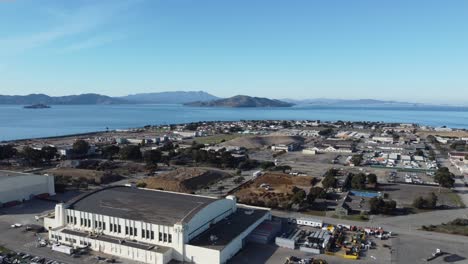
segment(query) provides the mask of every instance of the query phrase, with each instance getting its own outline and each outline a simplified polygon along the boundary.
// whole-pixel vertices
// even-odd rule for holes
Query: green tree
[[[239,184],[243,182],[245,179],[243,176],[240,176],[233,180],[233,181],[235,184]]]
[[[392,200],[386,202],[383,198],[379,197],[374,197],[369,200],[370,209],[371,213],[378,214],[391,214],[396,208],[396,202]]]
[[[17,154],[17,150],[16,149],[13,145],[9,144],[5,145],[0,145],[0,160],[7,159],[9,159],[13,157]]]
[[[288,165],[283,165],[281,166],[276,166],[273,168],[271,169],[277,171],[283,171],[281,172],[286,173],[286,171],[291,171],[292,169],[293,168]]]
[[[319,135],[322,136],[326,137],[332,135],[334,131],[332,131],[334,130],[330,128],[326,128],[326,129],[319,131]]]
[[[428,207],[432,209],[436,208],[438,199],[437,195],[433,192],[431,192],[427,200]]]
[[[157,165],[158,162],[161,162],[162,156],[162,152],[159,150],[149,150],[144,152],[143,157],[146,164],[152,166]]]
[[[422,209],[432,209],[436,208],[437,204],[438,198],[434,192],[431,192],[427,198],[421,197],[423,196],[416,197],[414,201],[413,200],[413,205],[415,208]]]
[[[413,202],[413,207],[420,209],[423,209],[425,207],[426,203],[425,199],[423,197],[419,196],[420,197],[416,197]]]
[[[47,162],[49,162],[56,157],[58,153],[56,148],[51,146],[44,146],[41,150],[43,159]]]
[[[370,174],[368,175],[367,176],[367,180],[369,184],[377,184],[377,178],[376,174]]]
[[[144,182],[138,182],[136,185],[136,187],[140,188],[144,188],[148,185]]]
[[[24,147],[21,153],[21,155],[28,164],[33,165],[38,165],[42,164],[43,160],[43,154],[41,150],[34,149],[28,146],[26,147]]]
[[[311,204],[318,198],[323,198],[326,194],[325,190],[323,188],[319,187],[312,187],[310,190],[308,195],[307,196],[307,201],[310,205]]]
[[[299,188],[295,186],[293,188],[293,193],[294,193],[291,199],[292,203],[297,204],[299,204],[303,202],[306,197],[307,196],[305,191],[304,190]]]
[[[283,126],[283,128],[290,128],[291,126],[290,122],[285,120],[281,122],[281,126]]]
[[[322,185],[324,189],[335,188],[337,183],[337,179],[332,175],[327,175],[322,181]]]
[[[120,149],[120,147],[115,145],[108,145],[110,146],[105,146],[102,150],[102,156],[108,159],[112,159],[113,157],[119,153]]]
[[[415,154],[415,155],[420,156],[424,156],[424,151],[420,149],[416,151]]]
[[[366,187],[366,175],[362,173],[358,173],[360,174],[353,175],[351,181],[351,188],[354,189],[365,189]]]
[[[353,155],[350,161],[350,162],[356,166],[362,165],[361,164],[363,160],[363,157],[361,153],[360,155]]]
[[[73,143],[72,150],[73,148],[73,153],[80,156],[84,156],[87,155],[88,152],[90,147],[89,143],[84,140],[77,140]]]
[[[200,124],[198,123],[190,123],[186,125],[185,128],[186,129],[192,131],[196,131]]]
[[[132,145],[128,145],[123,147],[122,147],[119,152],[120,158],[123,160],[130,160],[137,161],[142,159],[142,155],[139,146]]]
[[[275,166],[275,163],[273,162],[265,161],[261,163],[260,166],[263,170],[265,170]]]
[[[439,185],[446,188],[450,188],[453,187],[455,181],[454,178],[454,174],[450,172],[448,168],[446,167],[440,167],[435,174],[434,178],[435,182],[439,183]]]

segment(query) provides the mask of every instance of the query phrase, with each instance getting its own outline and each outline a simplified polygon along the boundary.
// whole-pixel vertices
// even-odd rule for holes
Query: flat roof
[[[126,246],[144,250],[157,252],[160,253],[164,253],[171,248],[167,247],[158,245],[154,245],[140,242],[135,242],[119,238],[117,238],[105,235],[93,236],[91,236],[87,233],[68,229],[64,229],[59,232],[66,234],[77,236],[85,238],[93,239],[106,242],[123,245]],[[125,241],[122,243],[120,242]]]
[[[69,209],[98,214],[162,225],[167,225],[171,226],[182,221],[188,221],[197,213],[202,209],[211,203],[219,199],[192,195],[154,190],[142,189],[124,186],[113,186],[85,194],[75,199],[68,204]]]
[[[43,176],[45,175],[40,175],[36,174],[28,173],[14,171],[0,170],[0,179],[2,178],[11,177],[28,176]]]
[[[191,240],[188,244],[201,247],[204,247],[217,250],[222,250],[233,240],[253,224],[270,212],[269,210],[253,208],[246,208],[238,207],[237,211],[221,221]],[[215,236],[217,240],[212,241],[210,236]]]

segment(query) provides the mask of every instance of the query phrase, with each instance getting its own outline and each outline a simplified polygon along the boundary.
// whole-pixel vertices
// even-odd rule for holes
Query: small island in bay
[[[50,108],[50,106],[40,103],[38,104],[36,104],[24,106],[24,108],[29,109],[45,109]]]
[[[238,95],[233,97],[203,102],[201,101],[187,103],[183,104],[187,106],[206,107],[236,107],[234,108],[241,107],[290,107],[294,105],[294,104],[274,99],[263,98],[259,97],[254,97],[242,95]]]

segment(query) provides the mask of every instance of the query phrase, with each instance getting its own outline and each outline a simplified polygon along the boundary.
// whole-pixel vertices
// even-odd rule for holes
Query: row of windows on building
[[[158,242],[163,242],[172,243],[172,234],[162,233],[164,232],[159,232]],[[141,230],[142,238],[145,238],[153,240],[155,239],[154,236],[154,231],[152,231],[143,229]],[[136,233],[136,228],[135,231]]]
[[[164,232],[159,232],[158,242],[163,242],[172,243],[172,234],[162,233]],[[154,235],[154,231],[147,230],[141,229],[142,238],[153,240],[155,239]],[[125,235],[138,236],[138,232],[137,228],[133,227],[125,226]],[[112,224],[112,222],[109,226],[109,231],[121,234],[122,232],[120,224]],[[94,220],[94,228],[99,228],[106,231],[106,224],[105,222]],[[91,228],[91,219],[80,218],[80,225],[86,227]],[[73,216],[67,216],[67,223],[77,225],[77,218]]]
[[[94,226],[95,228],[99,228],[103,230],[106,230],[106,223],[104,222],[95,220],[94,222]],[[90,219],[80,218],[80,225],[86,227],[91,228],[91,221]],[[67,223],[70,224],[77,225],[77,218],[74,216],[68,216],[67,214]],[[111,232],[112,230],[112,225],[111,227]],[[119,229],[120,230],[120,227],[119,225]],[[117,230],[117,229],[118,228],[114,229]],[[121,232],[119,231],[119,233]]]
[[[64,241],[67,242],[74,244],[78,243],[77,242],[77,240],[73,238],[71,238],[65,237]],[[52,239],[56,239],[56,240],[60,241],[64,238],[62,236],[58,235],[56,235],[52,234],[51,237]],[[90,246],[91,244],[85,241],[80,240],[79,243],[81,245],[86,246]]]

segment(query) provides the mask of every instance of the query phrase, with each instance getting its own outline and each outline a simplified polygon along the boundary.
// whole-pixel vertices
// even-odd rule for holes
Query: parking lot
[[[21,253],[20,259],[23,260],[24,255],[29,255],[29,257],[25,258],[23,263],[31,263],[34,257],[38,257],[42,259],[41,263],[45,263],[50,260],[60,263],[74,264],[83,263],[93,264],[96,263],[105,263],[104,259],[111,259],[111,256],[99,255],[103,257],[99,259],[94,252],[90,254],[70,256],[63,253],[57,252],[51,250],[51,245],[41,247],[38,242],[41,239],[47,239],[47,233],[38,233],[26,231],[25,228],[28,225],[43,225],[42,219],[36,221],[35,217],[43,215],[54,209],[55,203],[49,201],[37,200],[31,200],[14,207],[0,209],[0,246],[15,252],[16,253]],[[58,195],[56,199],[63,200],[67,200],[79,194],[75,192],[70,192],[63,195]],[[122,261],[117,260],[117,262],[124,263],[133,263],[126,260]],[[16,228],[12,227],[13,224],[18,224]]]
[[[277,247],[276,245],[270,244],[266,245],[254,244],[249,244],[232,259],[227,263],[232,264],[250,264],[255,263],[278,264],[284,264],[287,257],[294,256],[301,258],[314,258],[326,260],[328,263],[333,264],[382,263],[391,263],[391,249],[382,246],[384,243],[391,244],[391,240],[376,240],[377,248],[363,253],[363,257],[358,260],[350,260],[335,256],[330,256],[323,254],[319,255],[315,255],[297,250]]]
[[[256,159],[262,161],[273,161],[276,159],[280,165],[288,165],[292,167],[293,171],[300,172],[308,175],[317,177],[322,175],[329,169],[332,162],[338,155],[334,153],[328,153],[313,155],[306,155],[299,151],[288,152],[278,156],[275,158],[271,155],[275,153],[270,150],[260,150],[249,154],[249,158]],[[339,164],[335,164],[332,166],[339,167],[343,166]]]
[[[433,173],[429,172],[414,172],[394,171],[389,171],[386,178],[387,182],[400,182],[418,184],[434,184],[434,178]]]

